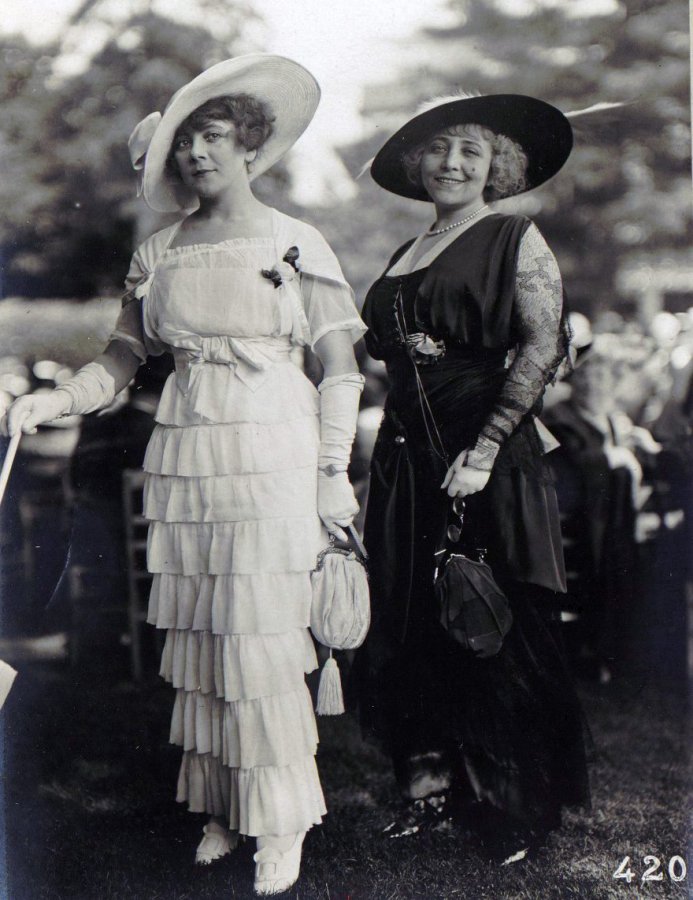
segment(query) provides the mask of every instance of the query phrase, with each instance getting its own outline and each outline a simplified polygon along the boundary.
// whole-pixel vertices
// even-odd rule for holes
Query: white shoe
[[[283,852],[272,846],[267,846],[256,852],[253,858],[256,864],[255,870],[254,889],[256,894],[265,896],[279,894],[290,889],[299,877],[302,848],[305,831],[296,835],[293,843],[289,849]]]
[[[228,854],[238,846],[238,832],[232,832],[215,822],[211,822],[203,827],[204,836],[197,848],[195,856],[195,865],[208,865]]]

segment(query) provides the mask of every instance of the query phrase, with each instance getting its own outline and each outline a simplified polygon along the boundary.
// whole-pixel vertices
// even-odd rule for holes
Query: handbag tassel
[[[339,715],[345,712],[340,673],[337,663],[330,649],[330,656],[325,663],[321,673],[317,697],[316,712],[320,715]]]

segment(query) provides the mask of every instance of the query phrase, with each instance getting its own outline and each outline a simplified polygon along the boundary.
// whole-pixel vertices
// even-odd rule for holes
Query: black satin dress
[[[424,421],[413,360],[402,340],[402,333],[425,332],[445,341],[446,355],[416,369],[449,459],[473,445],[506,377],[506,353],[512,342],[512,268],[526,221],[518,217],[488,216],[446,248],[428,268],[399,277],[382,276],[370,289],[363,311],[368,352],[386,362],[390,388],[372,460],[364,539],[371,558],[372,626],[355,668],[362,725],[392,756],[397,781],[405,797],[416,796],[422,778],[452,784],[452,792],[494,831],[500,818],[508,833],[540,835],[559,825],[562,805],[588,802],[583,720],[561,647],[556,593],[565,589],[556,497],[532,416],[528,414],[502,446],[485,490],[467,499],[465,534],[471,546],[485,546],[495,575],[510,600],[515,622],[498,656],[478,660],[450,639],[439,623],[433,591],[434,553],[446,524],[451,500],[440,487],[447,467],[430,438],[431,424]],[[489,319],[489,296],[494,309]]]

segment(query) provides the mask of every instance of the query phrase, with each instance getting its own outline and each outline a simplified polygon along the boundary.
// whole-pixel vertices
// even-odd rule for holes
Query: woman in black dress
[[[369,353],[386,363],[390,388],[373,457],[365,536],[372,562],[373,625],[358,665],[362,723],[391,753],[398,785],[409,802],[406,814],[388,829],[391,836],[410,834],[444,820],[453,808],[501,858],[536,845],[560,822],[563,805],[588,802],[582,716],[561,649],[556,594],[566,590],[555,490],[544,459],[551,437],[536,420],[544,389],[568,351],[560,275],[554,257],[535,225],[525,216],[494,213],[486,203],[537,187],[558,171],[571,152],[572,134],[569,122],[558,110],[541,101],[517,95],[447,98],[414,117],[383,146],[371,166],[372,177],[384,188],[405,197],[433,202],[436,217],[428,231],[399,249],[368,293],[363,312]],[[480,660],[451,640],[439,621],[433,590],[434,554],[453,514],[453,498],[467,498],[463,534],[466,546],[487,548],[487,558],[512,607],[514,623],[498,656]]]

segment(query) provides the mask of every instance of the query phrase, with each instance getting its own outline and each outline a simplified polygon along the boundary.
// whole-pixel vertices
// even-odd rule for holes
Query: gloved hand
[[[26,433],[34,433],[39,425],[67,414],[75,415],[83,414],[107,407],[115,398],[115,382],[113,377],[100,363],[92,362],[84,366],[71,378],[49,393],[30,394],[19,398],[9,407],[0,427],[11,436],[20,430]]]
[[[318,475],[318,513],[328,531],[340,540],[348,541],[348,536],[343,529],[349,526],[360,509],[346,472],[338,472],[333,477],[319,470]]]
[[[21,396],[11,404],[7,410],[0,426],[3,433],[11,436],[20,431],[31,434],[36,433],[37,426],[66,414],[71,404],[69,395],[54,390],[48,393],[40,393]]]
[[[318,514],[329,532],[342,540],[347,540],[347,535],[342,529],[350,525],[359,509],[347,472],[356,428],[360,396],[365,380],[358,372],[325,378],[318,387],[320,394],[320,430],[321,440],[318,461]]]

